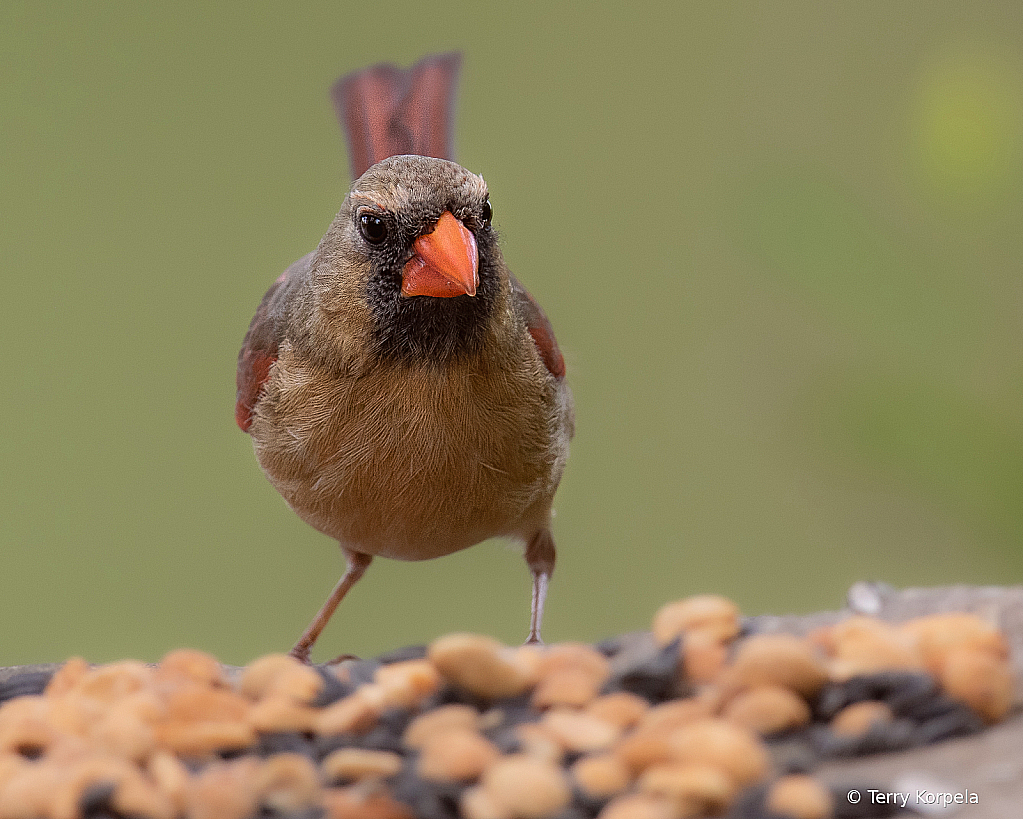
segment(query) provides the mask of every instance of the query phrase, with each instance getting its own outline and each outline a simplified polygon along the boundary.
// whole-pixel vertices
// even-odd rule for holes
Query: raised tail
[[[340,124],[347,137],[353,181],[374,164],[392,155],[413,154],[445,159],[453,159],[453,115],[461,53],[451,53],[427,56],[407,70],[385,62],[339,78],[330,91]]]

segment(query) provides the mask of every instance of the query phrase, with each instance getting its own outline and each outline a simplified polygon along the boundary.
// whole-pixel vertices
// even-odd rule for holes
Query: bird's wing
[[[525,321],[526,327],[536,346],[546,369],[557,379],[563,379],[566,372],[564,358],[560,350],[551,324],[544,311],[515,277],[509,273],[514,303],[517,310]]]
[[[283,338],[283,312],[289,287],[308,275],[315,250],[296,261],[273,283],[264,296],[250,324],[238,357],[236,380],[237,387],[235,419],[242,431],[248,432],[252,422],[252,415],[264,385],[269,378],[272,366],[277,359],[279,346]]]
[[[331,93],[338,119],[347,137],[353,179],[357,179],[373,164],[393,155],[413,154],[445,159],[453,159],[452,136],[453,110],[461,55],[454,53],[427,56],[409,69],[402,69],[392,64],[380,64],[342,77],[333,87]]]

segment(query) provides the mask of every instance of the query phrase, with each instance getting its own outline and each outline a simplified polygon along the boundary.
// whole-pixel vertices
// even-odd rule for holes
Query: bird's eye
[[[482,223],[485,227],[489,227],[492,221],[493,215],[493,210],[489,199],[483,203],[481,210],[481,217]]]
[[[360,232],[364,239],[371,244],[379,244],[387,238],[388,230],[386,222],[381,217],[370,214],[362,214],[359,218],[359,226]]]

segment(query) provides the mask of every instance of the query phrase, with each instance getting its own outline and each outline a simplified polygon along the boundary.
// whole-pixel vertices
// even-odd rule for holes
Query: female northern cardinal
[[[296,513],[312,526],[339,541],[348,565],[336,588],[290,653],[308,663],[310,648],[348,590],[357,582],[375,555],[417,561],[449,554],[498,535],[521,539],[534,581],[528,642],[538,642],[547,587],[555,562],[550,507],[566,461],[573,424],[573,406],[562,357],[546,314],[506,268],[492,225],[492,212],[485,180],[444,158],[450,153],[450,114],[460,57],[454,54],[426,58],[407,72],[384,64],[344,77],[332,90],[339,118],[348,136],[355,182],[317,249],[290,266],[266,292],[246,335],[238,360],[236,421],[252,437],[256,454],[266,475]]]

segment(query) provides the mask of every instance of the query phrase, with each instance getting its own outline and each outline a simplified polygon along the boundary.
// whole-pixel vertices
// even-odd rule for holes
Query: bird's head
[[[492,210],[485,180],[450,161],[410,155],[390,157],[372,166],[355,183],[321,245],[317,281],[322,304],[365,311],[377,355],[401,359],[428,357],[438,361],[473,351],[481,342],[506,276],[492,223]]]

